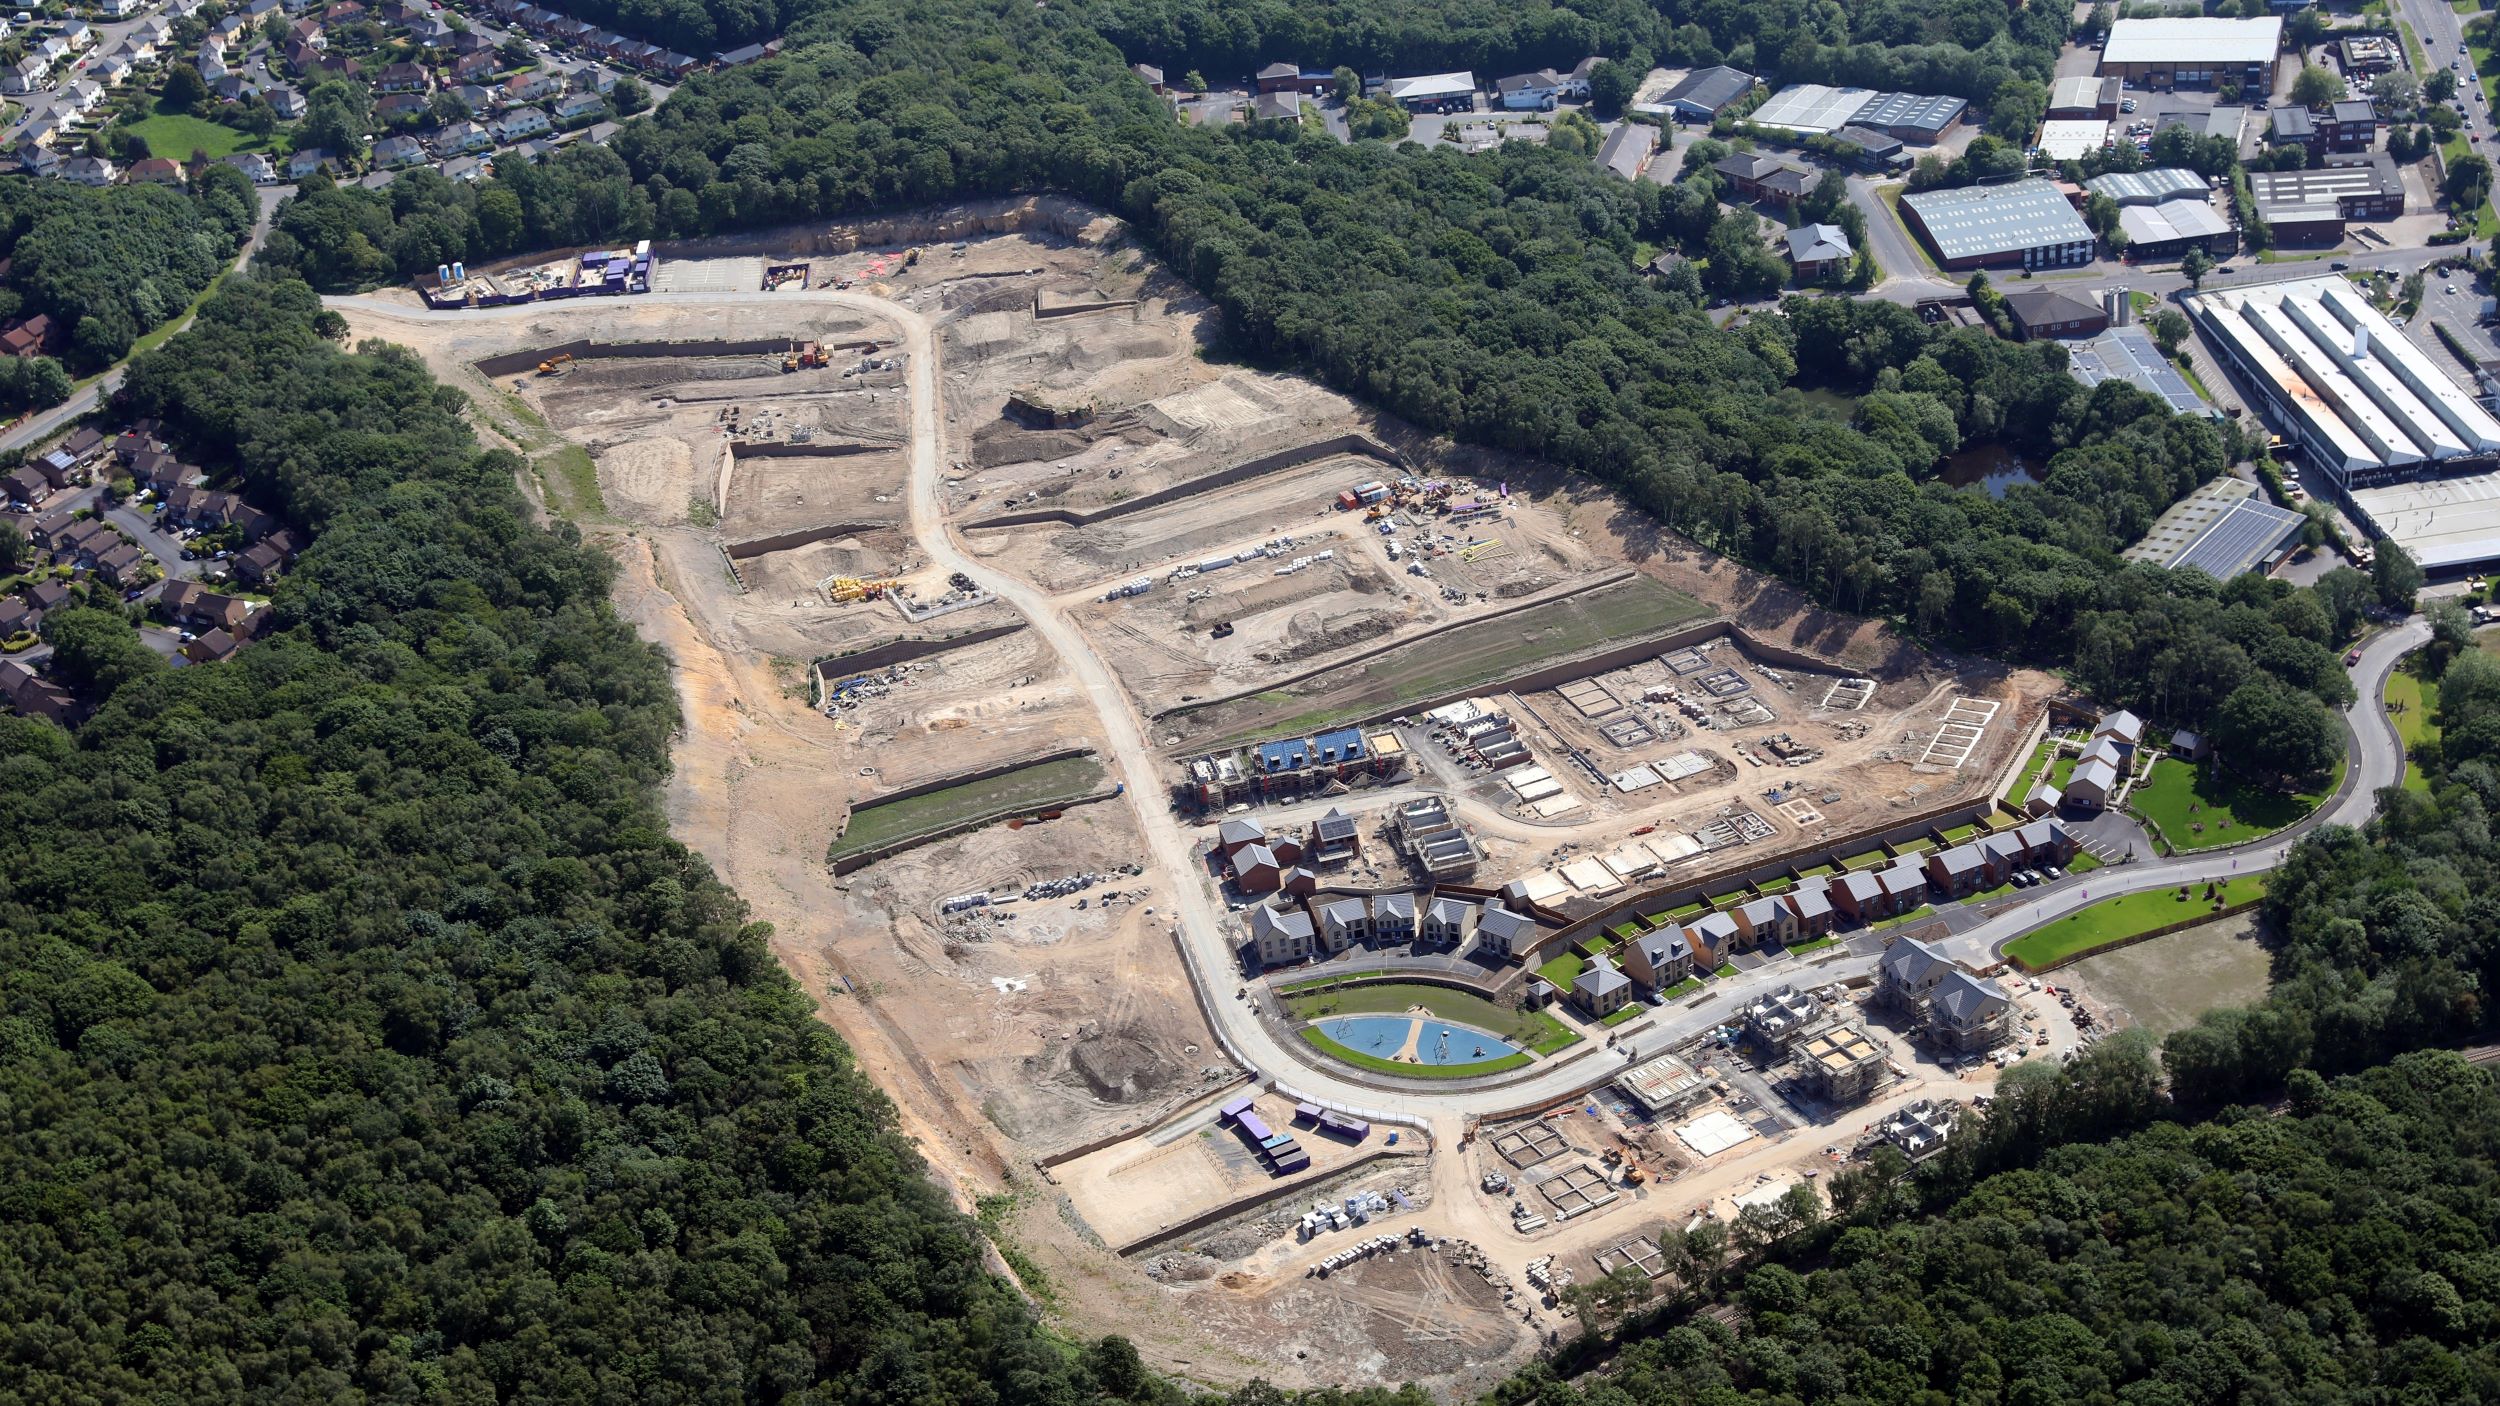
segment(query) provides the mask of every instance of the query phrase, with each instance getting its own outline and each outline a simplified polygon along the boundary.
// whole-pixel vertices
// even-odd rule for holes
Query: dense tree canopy
[[[227,265],[251,228],[258,210],[254,190],[242,173],[221,165],[207,168],[193,193],[147,183],[93,188],[62,181],[0,175],[0,253],[13,261],[8,283],[21,315],[47,313],[59,326],[65,358],[79,371],[93,371],[121,358],[138,338],[181,312]]]

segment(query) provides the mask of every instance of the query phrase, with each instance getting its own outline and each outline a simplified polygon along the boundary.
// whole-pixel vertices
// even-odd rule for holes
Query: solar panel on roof
[[[2195,567],[2224,582],[2254,568],[2301,531],[2306,519],[2301,515],[2248,497],[2232,505],[2207,528],[2203,535],[2172,562],[2172,569]]]

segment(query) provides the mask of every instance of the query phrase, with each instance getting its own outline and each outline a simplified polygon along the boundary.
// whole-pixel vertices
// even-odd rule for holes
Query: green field
[[[2277,831],[2309,814],[2330,794],[2341,770],[2318,791],[2293,793],[2273,791],[2172,757],[2156,761],[2151,778],[2132,791],[2128,807],[2156,828],[2173,850],[2196,850],[2247,842]]]
[[[186,162],[195,151],[203,151],[214,160],[243,151],[264,149],[265,141],[240,131],[192,115],[159,113],[127,127],[146,142],[151,156]]]
[[[2422,744],[2438,742],[2442,729],[2436,719],[2438,707],[2438,686],[2435,681],[2425,680],[2404,669],[2399,669],[2391,674],[2384,692],[2390,718],[2407,753]],[[2429,782],[2418,765],[2408,757],[2403,784],[2406,790],[2427,792]]]
[[[1492,1060],[1458,1065],[1434,1065],[1398,1062],[1355,1051],[1329,1038],[1314,1026],[1306,1026],[1300,1032],[1303,1038],[1321,1052],[1334,1059],[1360,1069],[1403,1077],[1427,1079],[1453,1079],[1487,1075],[1521,1067],[1531,1062],[1528,1054],[1514,1053]]]
[[[2192,886],[2187,898],[2182,899],[2176,887],[2101,901],[2049,924],[2008,944],[2005,955],[2036,971],[2059,960],[2206,914],[2213,905],[2204,898],[2204,886]],[[2220,891],[2225,906],[2251,901],[2263,895],[2265,875],[2248,875],[2230,880]]]
[[[1699,601],[1644,578],[1635,578],[1400,645],[1283,688],[1165,716],[1164,720],[1202,736],[1193,746],[1214,751],[1277,736],[1302,736],[1359,719],[1397,715],[1424,701],[1460,693],[1525,673],[1544,664],[1661,632],[1706,617],[1710,612]]]
[[[1577,1042],[1581,1037],[1548,1013],[1509,1009],[1464,991],[1419,983],[1387,982],[1349,986],[1324,993],[1289,996],[1285,1003],[1289,1016],[1306,1021],[1340,1014],[1397,1014],[1419,1006],[1442,1019],[1485,1031],[1540,1054],[1551,1053]],[[1391,1067],[1398,1072],[1410,1072],[1416,1067],[1400,1064]]]
[[[1006,817],[1076,799],[1097,789],[1105,778],[1102,764],[1093,756],[1079,756],[1027,767],[984,780],[965,783],[897,801],[873,804],[853,811],[846,829],[830,848],[828,860],[835,861],[950,825],[958,820],[978,816]]]

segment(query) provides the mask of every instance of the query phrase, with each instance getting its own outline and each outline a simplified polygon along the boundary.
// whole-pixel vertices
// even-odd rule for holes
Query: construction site
[[[523,487],[617,559],[616,608],[670,658],[681,709],[669,819],[772,928],[773,949],[897,1107],[903,1128],[959,1198],[1016,1197],[1003,1225],[1072,1333],[1125,1332],[1158,1367],[1207,1383],[1419,1383],[1463,1400],[1571,1322],[1571,1284],[1654,1263],[1661,1230],[1821,1171],[1914,1097],[1968,1100],[1990,1077],[1895,1057],[1903,1072],[1825,1127],[1712,1047],[1641,1085],[1665,1113],[1609,1082],[1636,1062],[1600,1034],[1528,1066],[1538,1088],[1584,1080],[1568,1098],[1485,1090],[1444,1102],[1394,1087],[1315,1104],[1272,1061],[1233,1053],[1246,1023],[1279,1021],[1267,983],[1207,953],[1240,927],[1206,846],[1227,814],[1297,831],[1335,810],[1352,828],[1330,880],[1390,893],[1525,882],[1561,915],[1898,825],[1986,795],[2036,722],[2054,679],[1931,655],[1671,536],[1598,485],[1419,435],[1311,382],[1222,363],[1208,306],[1084,206],[1030,199],[658,248],[648,295],[430,309],[413,293],[338,300],[352,333],[407,344],[470,397],[479,434],[529,463]]]

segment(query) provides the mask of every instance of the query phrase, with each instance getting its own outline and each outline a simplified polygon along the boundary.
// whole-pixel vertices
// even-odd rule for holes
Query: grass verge
[[[2385,700],[2390,718],[2408,755],[2403,783],[2404,790],[2428,792],[2428,779],[2409,754],[2418,746],[2439,741],[2442,729],[2436,719],[2438,707],[2438,686],[2436,681],[2423,679],[2405,669],[2398,669],[2391,674],[2385,689]]]
[[[2176,887],[2104,900],[2055,921],[2007,945],[2006,955],[2035,969],[2199,916],[2212,907],[2202,886],[2191,886],[2189,896],[2183,899]],[[2267,877],[2261,874],[2238,877],[2218,887],[2222,907],[2249,902],[2263,895]]]
[[[1609,1027],[1619,1026],[1639,1016],[1646,1007],[1637,1003],[1629,1003],[1604,1017],[1599,1022],[1602,1026]]]

